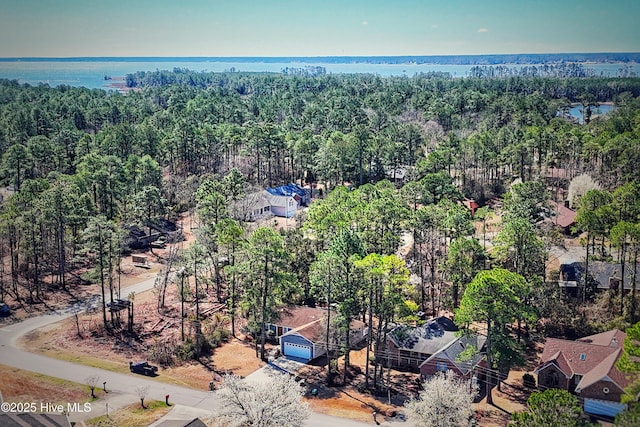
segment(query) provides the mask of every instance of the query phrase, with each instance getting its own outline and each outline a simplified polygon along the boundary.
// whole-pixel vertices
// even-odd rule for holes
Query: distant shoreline
[[[635,64],[640,63],[640,52],[606,52],[604,53],[505,54],[469,55],[435,55],[367,56],[343,56],[263,57],[177,57],[170,56],[164,57],[65,57],[58,58],[48,57],[22,57],[0,58],[0,62],[195,62],[217,62],[298,63],[344,64],[355,63],[382,64],[466,65],[490,66],[497,65],[529,65],[563,63],[597,64],[610,63],[620,63]]]
[[[602,102],[597,102],[598,107],[599,106],[602,105],[606,105],[610,106],[615,107],[615,103],[612,101],[606,101]],[[579,102],[574,102],[569,104],[572,107],[577,107],[583,105]]]
[[[154,62],[149,61],[135,62],[137,58],[114,58],[104,61],[93,58],[74,62],[70,60],[58,61],[53,60],[41,61],[0,60],[0,79],[15,80],[22,84],[40,85],[45,84],[54,87],[61,85],[94,89],[114,89],[125,92],[124,76],[140,72],[151,72],[181,70],[206,73],[287,73],[287,70],[299,70],[304,73],[315,67],[322,67],[327,75],[338,74],[369,74],[384,77],[410,77],[416,75],[447,75],[453,78],[470,76],[476,66],[480,66],[479,72],[482,73],[482,65],[401,63],[406,57],[397,57],[375,58],[379,62],[385,58],[386,63],[358,62],[347,62],[348,57],[332,58],[337,62],[304,62],[299,58],[295,58],[288,62],[265,62],[266,58],[251,58],[244,61],[230,62],[228,57],[225,61],[216,62],[212,60],[208,63],[201,58],[189,62],[187,57],[175,62],[167,58]],[[531,67],[533,73],[545,72],[544,67],[569,67],[570,69],[584,67],[586,74],[605,77],[640,76],[640,63],[620,63],[580,64],[576,65],[565,63],[538,63],[534,64],[488,64],[499,73],[517,74],[520,69]],[[283,61],[283,58],[269,59],[273,61]]]

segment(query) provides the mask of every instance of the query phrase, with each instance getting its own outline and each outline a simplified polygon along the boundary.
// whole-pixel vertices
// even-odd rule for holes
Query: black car
[[[148,376],[153,376],[157,375],[158,366],[149,365],[146,361],[144,362],[129,362],[130,370],[131,372]]]

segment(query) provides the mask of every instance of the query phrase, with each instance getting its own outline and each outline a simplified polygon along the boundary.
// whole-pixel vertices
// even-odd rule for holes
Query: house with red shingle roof
[[[606,332],[590,336],[574,341],[551,338],[547,339],[541,359],[541,364],[534,370],[538,375],[538,386],[545,388],[558,388],[567,390],[579,396],[584,403],[584,411],[591,414],[612,417],[625,408],[624,404],[620,403],[622,397],[625,393],[624,389],[629,385],[629,380],[614,366],[622,353],[624,340],[627,334],[619,330],[612,330]]]
[[[278,311],[277,319],[272,322],[267,324],[266,327],[270,339],[278,340],[282,335],[290,331],[301,327],[306,324],[311,323],[326,317],[326,310],[321,308],[305,306],[288,305],[281,308]]]
[[[289,359],[306,363],[325,354],[327,349],[326,338],[327,313],[326,309],[302,306],[288,306],[280,310],[279,319],[266,326],[272,338],[279,340],[282,354]],[[365,323],[359,320],[353,320],[350,325],[350,346],[357,346],[368,336],[369,330]],[[335,319],[336,313],[331,311],[331,320]]]
[[[565,204],[555,202],[550,199],[547,203],[550,209],[549,216],[544,220],[548,223],[553,225],[561,230],[566,235],[572,235],[572,228],[575,224],[576,220],[577,212],[571,209]]]

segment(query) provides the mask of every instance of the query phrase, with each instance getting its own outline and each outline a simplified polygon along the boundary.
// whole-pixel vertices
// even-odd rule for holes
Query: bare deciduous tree
[[[144,406],[144,401],[148,394],[149,388],[148,386],[135,386],[135,391],[139,398],[141,402],[141,407],[142,409],[146,409],[145,404]]]
[[[99,376],[97,375],[92,375],[85,378],[85,382],[90,388],[91,392],[91,396],[94,400],[96,398],[95,393],[95,389],[99,381]]]
[[[159,313],[165,306],[165,301],[166,291],[169,283],[176,283],[176,274],[172,272],[173,266],[178,257],[178,246],[175,245],[170,246],[166,260],[166,264],[157,276],[154,284],[154,288],[157,292],[157,308]]]
[[[430,379],[424,382],[423,389],[417,399],[410,400],[405,406],[411,421],[418,425],[444,427],[470,426],[473,412],[472,403],[478,391],[477,386],[470,381],[456,376],[452,370],[445,373],[438,373]]]
[[[264,427],[298,427],[311,415],[307,403],[302,401],[304,390],[291,376],[276,374],[269,383],[253,383],[232,375],[225,376],[223,388],[219,392],[219,396],[223,403],[218,415],[231,427],[237,427],[249,425],[258,425]]]
[[[263,212],[265,207],[270,205],[269,197],[266,191],[259,190],[257,188],[252,191],[247,191],[245,197],[234,201],[229,204],[229,208],[230,216],[238,220],[245,221],[250,221],[254,219],[254,213],[256,210]]]
[[[594,189],[601,190],[601,185],[593,179],[590,175],[586,174],[582,174],[572,179],[569,185],[568,190],[567,200],[569,200],[571,207],[575,208],[579,201],[581,197],[585,195],[587,191]]]

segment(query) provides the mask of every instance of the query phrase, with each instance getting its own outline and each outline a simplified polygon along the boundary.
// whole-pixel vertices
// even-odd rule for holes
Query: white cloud
[[[485,33],[489,32],[489,29],[485,28],[479,28],[478,31],[478,33]]]
[[[362,21],[361,24],[364,25],[368,25],[368,21]]]

